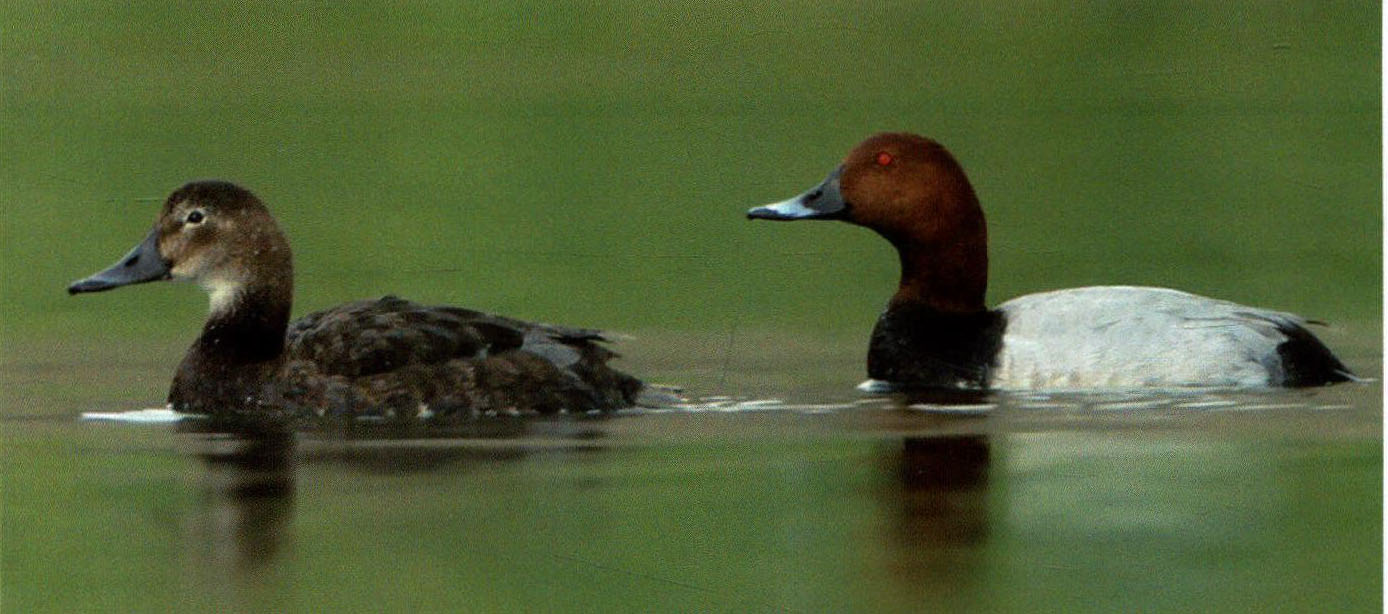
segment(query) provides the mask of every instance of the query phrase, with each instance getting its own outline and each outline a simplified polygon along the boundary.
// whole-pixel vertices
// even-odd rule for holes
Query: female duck
[[[611,409],[633,405],[644,384],[605,364],[615,355],[599,344],[606,339],[597,331],[530,323],[453,307],[429,307],[392,297],[348,303],[289,322],[293,290],[291,249],[268,210],[251,192],[227,182],[205,181],[186,184],[169,196],[150,235],[114,266],[70,285],[69,293],[93,292],[149,281],[177,279],[195,280],[210,294],[210,317],[178,368],[167,400],[180,411],[213,412],[280,408],[339,414],[375,413],[400,416],[489,412]]]
[[[789,200],[749,210],[748,217],[773,220],[836,219],[871,228],[894,245],[901,261],[900,284],[877,323],[869,343],[867,391],[880,391],[902,386],[999,389],[1063,389],[1204,386],[1222,387],[1319,385],[1351,379],[1350,371],[1303,325],[1306,321],[1296,315],[1249,307],[1168,289],[1119,286],[1078,288],[1021,296],[989,311],[984,304],[987,270],[985,218],[968,179],[955,159],[937,142],[911,134],[877,134],[860,143],[821,185]]]

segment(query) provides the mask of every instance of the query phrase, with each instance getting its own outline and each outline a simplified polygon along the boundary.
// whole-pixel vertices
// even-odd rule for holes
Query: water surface
[[[866,397],[845,391],[828,403],[712,397],[662,409],[557,417],[495,417],[440,429],[423,424],[355,423],[290,433],[237,431],[209,420],[187,419],[174,426],[81,422],[72,414],[5,418],[9,442],[6,483],[6,604],[20,611],[364,608],[369,604],[418,610],[743,611],[916,611],[946,607],[975,611],[1117,611],[1374,610],[1380,598],[1381,386],[1374,382],[1295,391],[990,395],[977,398]],[[62,576],[62,591],[45,588]]]

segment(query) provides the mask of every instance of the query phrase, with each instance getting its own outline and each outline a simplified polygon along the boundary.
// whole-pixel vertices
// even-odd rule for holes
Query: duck
[[[602,331],[530,322],[452,306],[428,306],[393,296],[351,302],[290,320],[293,297],[293,260],[289,242],[263,202],[249,190],[225,180],[192,181],[169,194],[149,235],[116,263],[67,287],[70,294],[93,293],[146,282],[177,280],[196,281],[209,295],[209,316],[178,366],[166,400],[175,411],[221,415],[274,411],[325,416],[419,417],[602,411],[634,406],[648,387],[640,380],[607,364],[616,354],[605,346],[611,338]]]
[[[1310,387],[1352,380],[1354,375],[1306,326],[1309,321],[1299,316],[1163,288],[1132,286],[1099,286],[1057,290],[1021,296],[989,309],[985,304],[988,267],[986,222],[975,191],[957,159],[940,143],[915,133],[875,133],[855,146],[821,183],[793,198],[749,209],[747,218],[773,221],[836,220],[871,229],[894,246],[900,261],[900,281],[872,330],[867,357],[867,380],[858,387],[869,393],[912,389],[1017,390],[1097,390],[1145,388],[1191,388]]]

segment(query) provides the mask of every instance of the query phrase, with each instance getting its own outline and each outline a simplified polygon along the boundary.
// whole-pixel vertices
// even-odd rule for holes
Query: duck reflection
[[[956,584],[974,575],[978,555],[989,536],[989,517],[987,503],[991,451],[988,437],[981,435],[949,435],[904,439],[899,448],[887,452],[885,461],[895,469],[895,482],[885,490],[884,499],[888,506],[886,550],[890,571],[913,583]]]
[[[239,576],[253,575],[273,561],[290,541],[295,487],[296,439],[293,431],[271,428],[243,428],[228,432],[223,425],[195,421],[179,428],[187,435],[183,440],[191,453],[202,460],[205,470],[199,474],[200,505],[192,524],[192,548],[200,568],[236,571]]]
[[[297,473],[312,465],[332,465],[377,475],[400,475],[457,470],[470,464],[481,466],[498,462],[512,462],[537,456],[597,454],[605,449],[599,417],[538,418],[526,416],[492,418],[463,423],[435,424],[417,422],[344,424],[306,428],[301,423],[264,418],[199,420],[180,422],[181,444],[186,452],[202,460],[203,468],[197,478],[201,498],[188,525],[192,568],[205,573],[196,580],[208,588],[223,585],[229,576],[240,580],[238,588],[255,587],[272,580],[274,565],[292,545]]]
[[[300,452],[302,463],[334,465],[368,473],[391,475],[406,474],[454,469],[471,463],[481,465],[493,462],[519,461],[539,456],[574,455],[600,452],[607,447],[601,441],[606,435],[600,426],[607,418],[601,415],[588,416],[544,417],[526,416],[495,416],[469,421],[357,424],[316,432]]]

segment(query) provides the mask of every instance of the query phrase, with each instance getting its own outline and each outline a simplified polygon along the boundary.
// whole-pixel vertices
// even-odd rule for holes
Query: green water
[[[1371,3],[957,3],[483,3],[460,7],[445,3],[12,3],[0,4],[0,433],[4,443],[0,607],[5,611],[443,610],[1142,611],[1379,610],[1381,589],[1381,385],[1377,382],[1314,391],[1086,398],[993,397],[984,415],[946,415],[855,394],[867,334],[897,273],[890,249],[870,233],[838,223],[749,224],[743,210],[811,187],[863,136],[882,129],[922,132],[949,145],[971,176],[990,220],[991,301],[1052,288],[1111,283],[1169,286],[1330,321],[1316,332],[1362,376],[1382,377],[1379,7]],[[296,313],[383,293],[625,332],[623,367],[652,380],[683,385],[699,407],[607,417],[504,422],[461,433],[306,434],[248,470],[235,442],[173,428],[78,422],[79,413],[156,406],[206,307],[196,288],[164,283],[72,299],[64,285],[109,264],[145,235],[160,199],[187,179],[234,179],[262,195],[292,239],[298,275]]]

